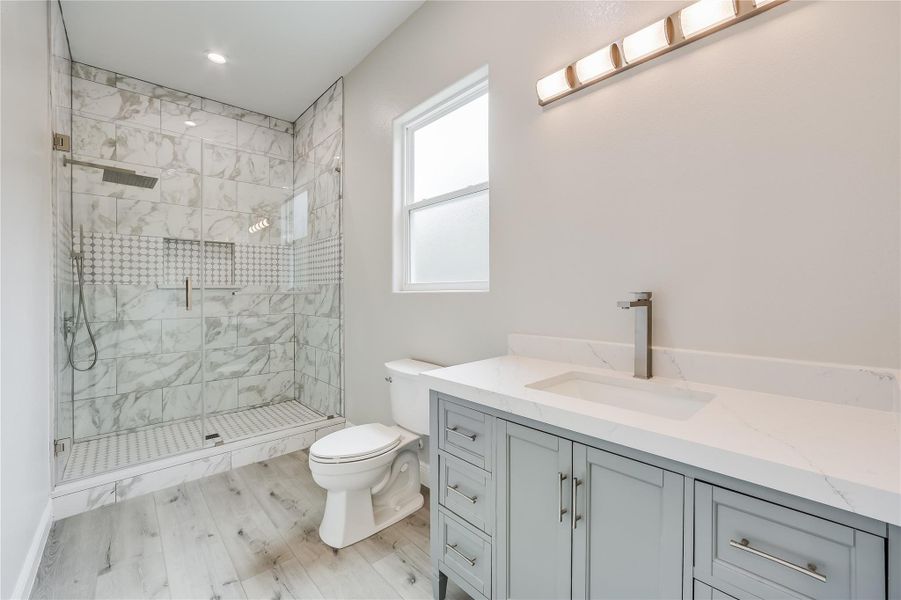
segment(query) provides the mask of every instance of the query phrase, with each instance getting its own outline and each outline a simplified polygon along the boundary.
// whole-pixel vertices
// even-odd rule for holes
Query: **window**
[[[489,278],[489,194],[488,137],[489,109],[488,74],[486,66],[395,121],[395,184],[394,291],[488,290]]]

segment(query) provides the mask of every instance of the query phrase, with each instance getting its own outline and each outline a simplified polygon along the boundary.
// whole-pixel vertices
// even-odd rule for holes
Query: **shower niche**
[[[343,131],[342,81],[337,82],[293,123],[82,64],[71,63],[71,105],[55,109],[71,119],[72,142],[57,171],[57,320],[59,324],[56,391],[57,483],[89,479],[127,467],[278,432],[318,428],[343,415],[343,359],[340,167]],[[118,171],[131,171],[130,176],[106,176]]]

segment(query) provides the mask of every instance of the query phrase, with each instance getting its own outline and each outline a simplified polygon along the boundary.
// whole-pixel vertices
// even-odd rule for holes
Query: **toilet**
[[[330,434],[315,442],[309,450],[309,464],[314,481],[327,491],[325,511],[319,531],[322,541],[333,548],[342,548],[364,539],[412,514],[423,505],[419,466],[420,436],[428,433],[429,419],[428,387],[420,381],[419,374],[441,366],[410,359],[405,359],[385,363],[390,389],[391,410],[396,425],[388,426],[378,423],[353,426]]]

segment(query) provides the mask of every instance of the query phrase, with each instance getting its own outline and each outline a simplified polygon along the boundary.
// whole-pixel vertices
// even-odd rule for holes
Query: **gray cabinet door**
[[[573,444],[574,472],[578,482],[575,506],[577,519],[573,535],[573,598],[612,599],[676,599],[682,597],[683,547],[683,476],[579,444]]]
[[[569,508],[572,459],[572,442],[543,432],[504,421],[497,420],[497,473],[496,572],[495,598],[535,599],[546,600],[571,598],[571,533]]]

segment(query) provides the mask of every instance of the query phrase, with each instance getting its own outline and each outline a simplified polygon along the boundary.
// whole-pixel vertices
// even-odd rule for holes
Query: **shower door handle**
[[[185,311],[192,311],[192,286],[191,282],[190,277],[185,277]]]

